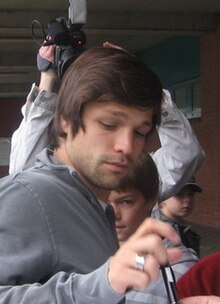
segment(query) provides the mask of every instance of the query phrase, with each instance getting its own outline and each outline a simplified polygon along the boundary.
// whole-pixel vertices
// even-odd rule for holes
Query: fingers
[[[125,242],[121,247],[125,247],[125,250],[131,250],[135,253],[146,255],[146,254],[150,254],[154,256],[157,260],[160,266],[161,265],[166,265],[167,263],[171,263],[171,264],[177,260],[181,257],[182,253],[178,248],[171,248],[169,249],[165,248],[162,238],[158,234],[154,233],[144,236],[138,237],[133,243],[133,237],[129,239],[129,242]]]
[[[108,279],[112,289],[119,293],[123,293],[130,288],[134,288],[140,290],[144,290],[152,281],[156,280],[159,274],[159,266],[157,261],[154,256],[149,254],[145,258],[144,269],[145,270],[141,271],[136,268],[135,258],[136,254],[130,254],[123,250],[121,252],[120,249],[116,255],[111,258],[109,265],[109,270]]]
[[[136,253],[145,255],[148,254],[154,255],[160,265],[167,264],[168,260],[168,254],[166,249],[164,246],[162,239],[159,235],[151,233],[151,234],[144,236],[139,237],[135,239],[133,238],[130,239],[130,242],[126,242],[121,246],[127,247],[126,250],[130,250],[134,252],[134,254]]]
[[[148,286],[150,282],[154,281],[158,277],[160,265],[166,264],[179,258],[181,254],[181,252],[178,248],[166,249],[163,242],[162,237],[168,238],[175,243],[179,242],[179,238],[176,233],[170,225],[157,220],[147,219],[141,226],[121,247],[111,259],[109,265],[109,269],[108,278],[111,286],[116,292],[123,293],[129,288],[134,288],[142,290]],[[137,259],[137,255],[142,256]]]
[[[168,250],[167,248],[168,258],[168,263],[172,265],[175,262],[180,259],[182,255],[182,251],[178,248],[169,248]]]
[[[39,53],[41,57],[53,63],[54,63],[55,55],[55,50],[56,46],[55,45],[51,45],[49,46],[43,46],[39,49]]]
[[[214,296],[193,296],[195,297],[191,297],[183,299],[182,299],[180,303],[183,304],[220,304],[220,297]]]
[[[144,271],[147,275],[149,280],[149,283],[156,280],[158,278],[159,274],[159,268],[158,261],[155,257],[155,256],[151,254],[147,254],[145,257]],[[143,286],[143,288],[146,288],[146,286]]]
[[[172,226],[168,224],[157,219],[149,218],[147,218],[138,228],[133,236],[135,237],[139,237],[144,236],[147,234],[155,234],[163,238],[166,238],[172,242],[172,243],[177,244],[180,242],[180,239],[178,235]]]

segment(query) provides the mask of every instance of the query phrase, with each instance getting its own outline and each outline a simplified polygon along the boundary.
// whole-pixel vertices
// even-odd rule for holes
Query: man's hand
[[[110,285],[115,292],[124,293],[127,289],[133,288],[141,290],[145,289],[148,285],[158,277],[160,266],[176,260],[181,256],[181,252],[178,248],[166,249],[162,239],[166,238],[175,244],[178,244],[180,240],[179,237],[173,228],[168,224],[158,220],[147,218],[140,226],[137,230],[120,248],[110,260],[108,278]],[[145,261],[142,270],[137,269],[136,261],[135,259],[136,255],[144,256]]]

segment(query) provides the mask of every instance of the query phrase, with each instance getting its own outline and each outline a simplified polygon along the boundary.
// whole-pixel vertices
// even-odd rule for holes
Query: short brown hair
[[[118,189],[124,191],[126,191],[132,189],[138,190],[143,196],[145,199],[146,203],[150,200],[159,198],[158,197],[159,189],[159,177],[156,165],[150,154],[146,152],[147,153],[142,153],[134,168],[131,173],[122,180],[120,185]]]
[[[62,117],[71,124],[73,137],[77,133],[80,127],[83,127],[82,115],[86,104],[91,102],[114,101],[125,105],[138,107],[142,109],[153,108],[153,127],[160,123],[162,95],[162,87],[159,79],[146,65],[146,64],[135,56],[124,51],[113,48],[91,48],[78,57],[69,68],[62,81],[57,100],[54,122],[55,139],[61,136],[65,137],[60,125],[60,117]]]

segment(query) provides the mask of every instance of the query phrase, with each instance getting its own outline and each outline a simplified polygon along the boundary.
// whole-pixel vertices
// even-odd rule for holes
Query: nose
[[[191,202],[191,198],[188,196],[184,196],[183,199],[184,202],[189,204]]]
[[[115,219],[117,220],[121,219],[121,216],[120,207],[116,204],[112,202],[111,204],[113,208],[115,215]]]
[[[115,141],[114,145],[114,149],[116,152],[120,152],[126,155],[130,155],[133,151],[134,142],[133,133],[128,131],[123,131],[125,132],[120,132],[116,138]]]

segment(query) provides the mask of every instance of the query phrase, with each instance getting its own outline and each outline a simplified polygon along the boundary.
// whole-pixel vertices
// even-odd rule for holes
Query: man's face
[[[109,196],[109,201],[113,207],[115,214],[115,221],[117,236],[120,243],[121,243],[127,240],[129,236],[131,236],[142,222],[148,216],[151,209],[155,203],[155,201],[151,200],[147,202],[143,196],[139,191],[134,189],[132,189],[125,191],[118,191],[112,190]]]
[[[134,107],[129,107],[113,102],[95,102],[86,106],[83,116],[85,131],[81,127],[75,137],[72,136],[71,128],[68,122],[63,121],[63,130],[67,133],[67,137],[62,146],[58,158],[64,163],[74,167],[82,179],[87,185],[99,198],[100,190],[111,190],[116,188],[119,184],[121,180],[131,169],[143,150],[146,136],[150,131],[152,127],[152,109],[143,111]]]

